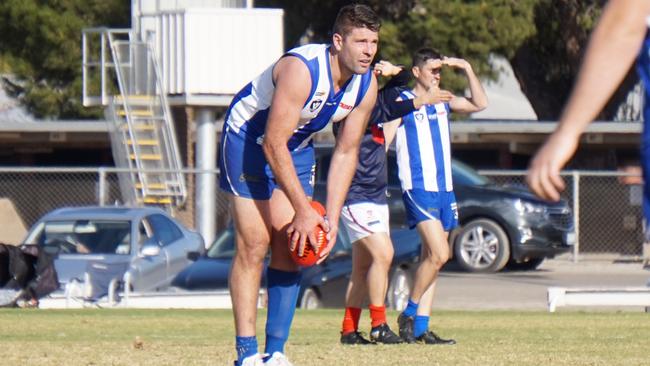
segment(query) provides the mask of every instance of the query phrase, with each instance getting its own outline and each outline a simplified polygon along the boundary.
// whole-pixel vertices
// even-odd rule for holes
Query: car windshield
[[[453,180],[454,184],[463,185],[487,185],[491,183],[489,179],[481,175],[475,170],[469,166],[457,160],[453,160],[452,168],[452,172]]]
[[[50,253],[69,254],[109,254],[128,255],[131,250],[131,226],[129,221],[80,220],[71,220],[69,221],[53,221],[45,222],[40,228],[40,233],[35,237],[30,238],[32,244],[37,244]]]
[[[216,239],[213,244],[208,250],[207,257],[212,258],[230,258],[234,256],[235,252],[235,247],[234,232],[233,228],[228,228],[221,233]]]

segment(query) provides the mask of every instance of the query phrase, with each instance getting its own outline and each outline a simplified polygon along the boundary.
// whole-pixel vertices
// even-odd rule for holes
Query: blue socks
[[[266,329],[266,338],[265,353],[271,355],[275,352],[279,352],[284,353],[284,346],[288,338],[290,329],[296,306],[297,298],[299,293],[301,276],[301,272],[289,272],[273,269],[269,267],[267,271],[267,283],[268,307]]]
[[[404,315],[410,317],[416,316],[415,315],[417,311],[418,305],[418,304],[414,302],[409,298],[408,304],[406,308],[403,312]]]
[[[236,349],[238,357],[238,366],[242,362],[244,358],[254,355],[258,352],[258,345],[256,336],[246,337],[242,337],[236,336]]]
[[[416,315],[418,307],[418,304],[409,299],[408,304],[406,308],[402,314],[408,317],[414,317],[413,333],[416,338],[428,331],[429,316],[424,316]]]
[[[414,335],[416,338],[422,335],[427,332],[429,323],[429,316],[424,316],[416,315],[414,321]]]

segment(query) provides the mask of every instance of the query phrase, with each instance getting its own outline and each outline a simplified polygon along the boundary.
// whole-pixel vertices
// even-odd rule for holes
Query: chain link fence
[[[573,210],[577,242],[573,252],[574,260],[578,260],[580,254],[591,254],[610,253],[628,257],[641,257],[644,238],[644,227],[642,207],[642,199],[643,189],[640,176],[632,174],[615,172],[573,171],[562,174],[566,184],[566,188],[562,195],[562,199],[568,201]],[[485,170],[479,172],[497,184],[515,186],[525,186],[525,171],[503,171]]]
[[[639,177],[623,173],[576,171],[564,174],[567,187],[563,195],[574,210],[575,226],[578,240],[573,253],[574,260],[579,260],[579,254],[596,253],[610,253],[622,256],[641,257],[643,240],[642,188]],[[22,224],[22,228],[4,227],[0,233],[0,241],[7,237],[4,233],[14,231],[13,237],[19,237],[44,214],[54,209],[66,206],[99,205],[114,205],[123,203],[117,175],[126,171],[113,168],[0,168],[0,203],[0,218],[11,217]],[[183,207],[173,209],[172,214],[189,228],[195,228],[196,206],[194,196],[197,174],[219,174],[215,171],[184,170],[190,194]],[[491,171],[479,172],[497,184],[515,186],[525,186],[524,171]],[[217,188],[214,220],[217,232],[225,228],[229,221],[227,197]]]

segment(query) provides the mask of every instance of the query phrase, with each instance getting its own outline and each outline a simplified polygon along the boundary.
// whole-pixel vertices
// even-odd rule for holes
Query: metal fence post
[[[216,235],[216,176],[213,171],[216,167],[216,149],[217,143],[214,111],[208,108],[198,108],[196,115],[196,167],[202,171],[196,175],[196,210],[195,214],[197,231],[202,235],[206,249],[211,245]]]
[[[105,206],[106,202],[106,193],[107,189],[106,176],[106,168],[102,167],[100,167],[98,171],[99,175],[98,190],[98,202],[99,206]]]
[[[575,170],[572,172],[573,182],[573,203],[574,219],[575,241],[573,249],[573,262],[576,263],[578,262],[579,249],[580,237],[580,202],[580,172]]]

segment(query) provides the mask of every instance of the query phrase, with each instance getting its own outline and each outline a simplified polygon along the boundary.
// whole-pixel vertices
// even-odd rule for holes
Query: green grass
[[[341,346],[338,341],[343,310],[297,311],[293,329],[286,351],[296,366],[352,365],[554,365],[647,365],[650,352],[650,314],[630,312],[561,312],[557,313],[492,311],[478,312],[443,311],[432,314],[432,326],[442,337],[454,337],[459,343],[453,346],[398,345],[394,346]],[[0,309],[0,365],[231,365],[235,356],[233,323],[230,311],[222,310],[185,311],[175,310],[48,310]],[[366,310],[362,315],[361,328],[367,330],[370,321]],[[258,320],[259,334],[263,334],[264,311]],[[395,328],[396,313],[389,313],[390,324]],[[137,336],[142,341],[142,349],[133,346]]]

